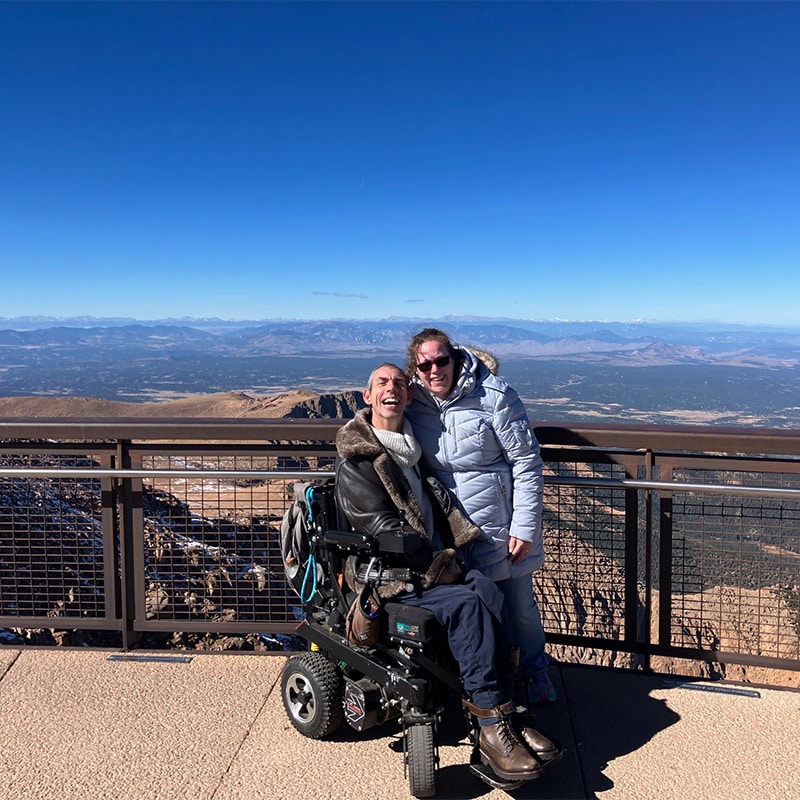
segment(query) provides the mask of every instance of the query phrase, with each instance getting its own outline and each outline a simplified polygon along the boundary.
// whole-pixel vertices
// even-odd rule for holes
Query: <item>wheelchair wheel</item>
[[[433,726],[429,724],[415,724],[406,729],[406,753],[410,792],[414,798],[426,798],[433,797],[435,793],[436,761]]]
[[[284,708],[293,726],[306,737],[314,739],[322,738],[330,734],[339,727],[343,719],[343,679],[336,669],[322,653],[311,651],[291,656],[283,669],[281,683]]]

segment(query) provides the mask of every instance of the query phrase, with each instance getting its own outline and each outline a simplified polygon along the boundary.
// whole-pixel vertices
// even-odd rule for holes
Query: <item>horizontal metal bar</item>
[[[336,418],[301,419],[297,418],[162,418],[140,417],[98,418],[7,418],[0,418],[0,434],[6,439],[56,439],[165,440],[204,441],[224,439],[230,441],[292,441],[311,440],[332,443],[338,430],[348,420]],[[541,445],[603,448],[624,448],[636,450],[703,451],[735,453],[780,454],[800,457],[800,432],[793,429],[724,426],[605,423],[562,423],[532,420],[532,426]]]
[[[140,632],[173,632],[177,630],[187,633],[195,632],[204,633],[210,632],[219,633],[266,634],[283,634],[290,635],[295,633],[299,623],[295,620],[282,622],[269,620],[231,621],[206,619],[202,620],[188,620],[180,618],[160,619],[136,619],[136,630]]]
[[[151,478],[155,477],[174,478],[224,478],[239,479],[256,478],[281,479],[326,479],[334,477],[334,471],[299,472],[295,471],[255,470],[218,470],[196,469],[179,470],[173,469],[68,469],[46,468],[0,468],[0,477],[11,477],[80,478]]]
[[[192,656],[155,655],[151,654],[138,655],[131,654],[112,654],[106,660],[116,662],[154,662],[177,663],[189,663],[193,660]]]
[[[84,478],[96,479],[108,477],[115,478],[217,478],[238,479],[259,478],[277,480],[304,480],[327,479],[335,477],[335,472],[330,470],[309,472],[264,470],[166,469],[69,469],[47,468],[0,468],[0,477]],[[627,479],[586,478],[565,476],[545,476],[544,481],[548,485],[582,486],[601,488],[630,488],[669,492],[686,491],[748,495],[763,497],[777,497],[800,500],[800,489],[744,486],[721,484],[690,483]]]
[[[674,645],[665,645],[651,644],[650,649],[650,654],[669,657],[703,661],[710,663],[735,664],[750,666],[766,667],[791,671],[800,671],[800,659],[789,657],[768,656],[730,651],[712,650],[704,650],[700,648],[683,647]]]
[[[193,417],[173,418],[133,417],[99,418],[57,417],[53,418],[0,418],[0,431],[2,438],[17,439],[39,438],[59,440],[76,439],[143,440],[183,440],[196,441],[223,440],[243,442],[284,441],[314,441],[333,442],[337,431],[347,421],[339,418],[205,418]]]
[[[0,628],[47,628],[53,630],[74,630],[78,629],[97,630],[120,630],[123,623],[122,619],[110,617],[89,617],[81,615],[59,616],[55,617],[43,615],[0,615]]]
[[[611,488],[630,488],[669,492],[686,492],[691,491],[705,493],[751,495],[761,497],[777,497],[800,500],[800,489],[744,486],[735,485],[652,481],[648,480],[623,479],[583,478],[578,477],[546,476],[545,483],[559,485],[585,486]]]

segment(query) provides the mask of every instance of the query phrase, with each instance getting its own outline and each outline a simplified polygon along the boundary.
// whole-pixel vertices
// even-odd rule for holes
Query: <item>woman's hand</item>
[[[513,564],[519,563],[529,555],[531,548],[531,543],[514,537],[511,537],[509,541],[509,556]]]

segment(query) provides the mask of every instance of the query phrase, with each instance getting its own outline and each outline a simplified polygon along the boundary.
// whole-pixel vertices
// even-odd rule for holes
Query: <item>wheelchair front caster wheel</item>
[[[410,794],[416,798],[429,798],[435,796],[436,760],[436,750],[434,740],[434,727],[430,724],[414,724],[407,728],[405,734],[407,772],[409,780]]]

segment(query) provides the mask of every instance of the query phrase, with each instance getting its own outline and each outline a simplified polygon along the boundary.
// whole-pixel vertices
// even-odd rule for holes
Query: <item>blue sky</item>
[[[800,3],[776,2],[435,2],[178,2],[0,3],[0,316],[220,317],[227,319],[481,316],[581,320],[716,320],[735,323],[798,324],[800,268]]]

